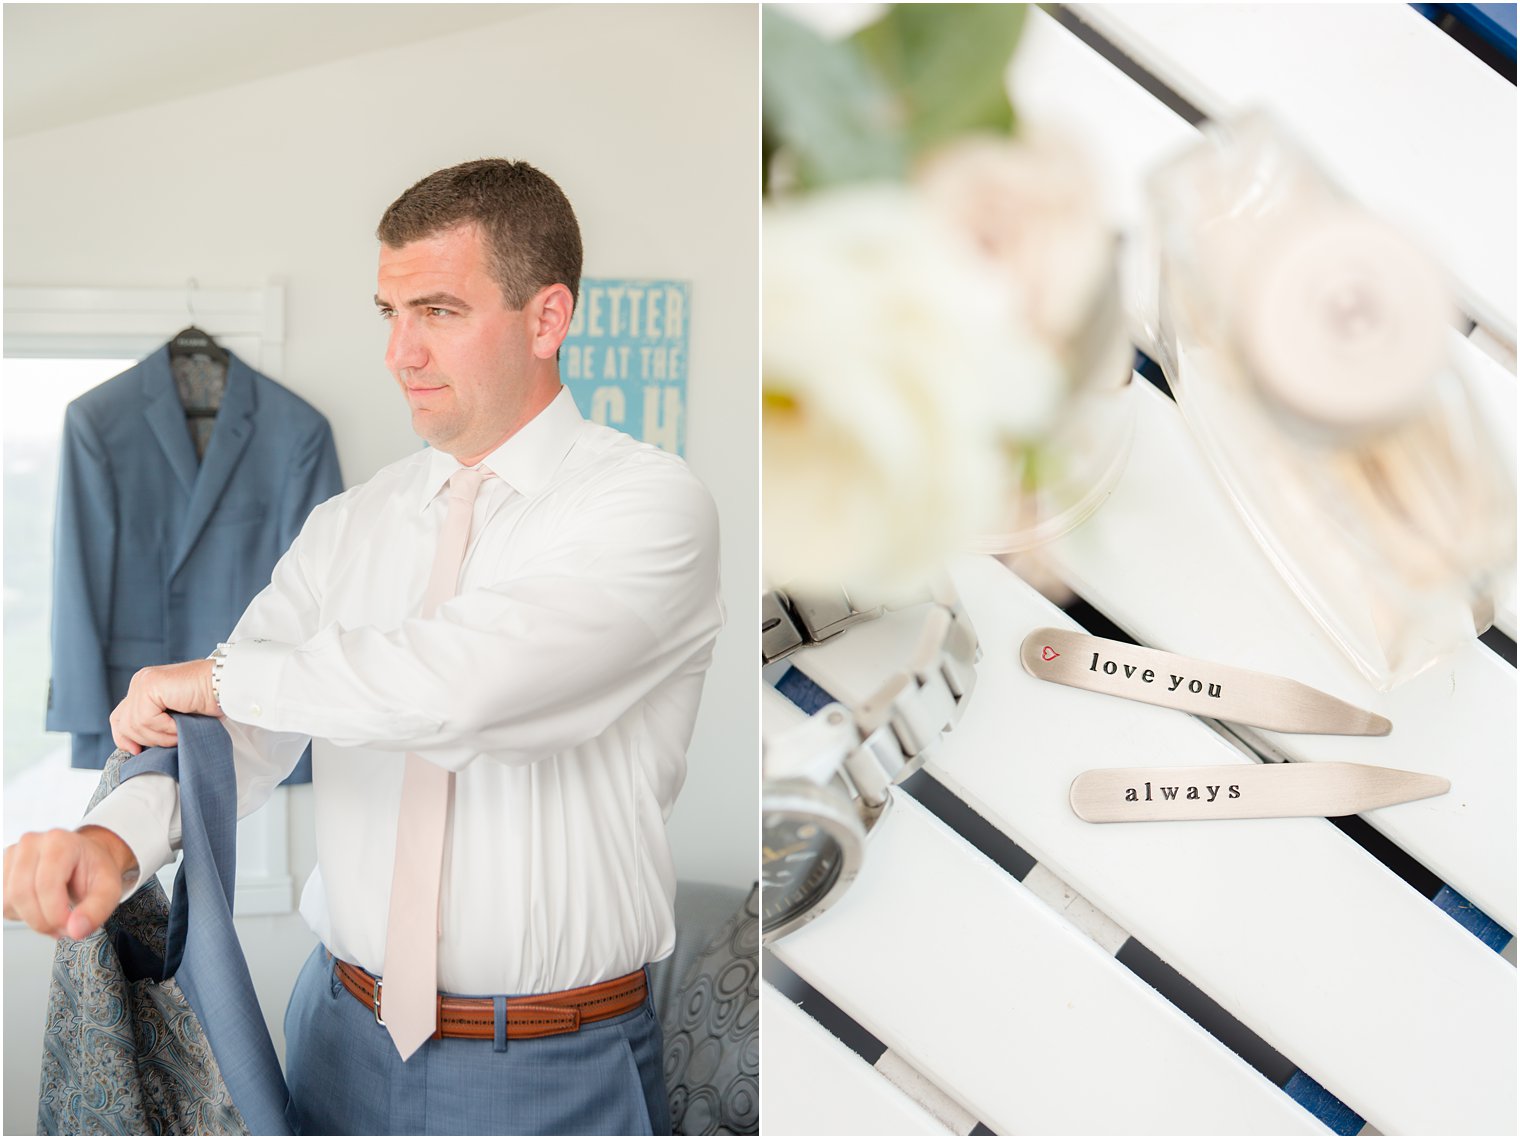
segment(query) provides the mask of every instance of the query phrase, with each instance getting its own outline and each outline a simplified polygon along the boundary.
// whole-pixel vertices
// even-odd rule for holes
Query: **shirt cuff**
[[[148,772],[125,781],[85,815],[80,824],[100,826],[115,833],[127,844],[138,864],[139,878],[124,889],[120,900],[124,901],[161,869],[172,862],[181,838],[181,828],[177,782],[167,774]]]
[[[249,640],[228,643],[224,650],[219,699],[222,713],[233,721],[258,727],[273,728],[274,694],[278,692],[280,676],[296,647],[276,641]]]

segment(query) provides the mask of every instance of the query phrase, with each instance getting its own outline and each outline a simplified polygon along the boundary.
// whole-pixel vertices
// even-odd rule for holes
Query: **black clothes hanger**
[[[223,384],[229,361],[229,353],[214,342],[211,335],[197,326],[193,298],[199,284],[192,278],[187,282],[186,305],[192,322],[168,342],[171,369],[176,361],[196,358],[209,363],[221,373],[220,380]],[[189,399],[187,387],[181,386],[181,399],[187,403],[186,416],[191,419],[207,419],[216,417],[220,400],[220,382],[208,404],[203,406],[194,406],[200,401]],[[180,370],[174,369],[178,376]]]
[[[205,357],[224,368],[228,365],[229,353],[217,345],[211,335],[192,323],[174,336],[168,343],[171,359],[195,356]]]
[[[225,370],[229,359],[227,351],[218,346],[209,334],[191,324],[173,337],[168,344],[171,366],[175,360],[197,357],[204,359]],[[195,419],[214,418],[218,412],[218,406],[192,406],[185,409],[186,418]]]

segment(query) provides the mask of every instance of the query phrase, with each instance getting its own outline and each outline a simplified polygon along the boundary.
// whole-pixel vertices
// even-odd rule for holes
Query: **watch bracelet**
[[[840,873],[824,894],[810,899],[805,907],[774,922],[768,915],[763,924],[761,940],[769,944],[821,916],[847,890],[861,866],[862,845],[891,806],[890,787],[916,772],[958,718],[974,686],[979,644],[957,596],[948,582],[933,592],[934,605],[907,666],[887,678],[867,700],[853,710],[835,701],[809,716],[809,725],[822,725],[818,717],[850,715],[849,731],[858,738],[825,779],[791,776],[765,781],[761,812],[809,819],[820,827],[842,826],[860,836],[854,842],[840,841]],[[814,746],[828,735],[799,726],[790,735],[793,746]],[[848,623],[880,615],[881,609]],[[854,820],[846,827],[844,816]]]
[[[980,649],[975,634],[957,602],[949,604],[937,598],[913,659],[901,670],[889,677],[855,712],[862,735],[861,745],[847,756],[842,767],[864,806],[879,811],[887,801],[887,790],[916,772],[956,723],[975,684],[975,662]]]
[[[845,756],[836,775],[870,827],[888,802],[888,789],[915,772],[954,723],[974,686],[979,644],[953,586],[944,578],[929,591],[933,606],[911,659],[857,706],[849,709],[861,739]],[[795,605],[795,594],[772,590],[762,611],[763,628],[768,614],[776,615],[776,605],[803,617],[794,630],[810,634],[821,627],[814,618],[823,617],[822,635],[804,644],[829,639],[853,624],[879,616],[887,609],[920,603],[921,598],[864,610],[855,609],[847,593],[841,589],[835,597]],[[800,644],[769,659],[781,659]]]
[[[210,682],[213,698],[219,710],[221,707],[221,686],[226,658],[226,651],[228,644],[219,642],[210,657],[212,664]]]
[[[932,599],[932,594],[920,593],[873,604],[865,604],[843,587],[828,589],[789,586],[764,591],[761,601],[762,666],[785,658],[800,648],[829,640],[856,624],[876,618],[886,612]]]

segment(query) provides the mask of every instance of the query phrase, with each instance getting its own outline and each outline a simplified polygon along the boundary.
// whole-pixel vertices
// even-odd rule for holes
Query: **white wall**
[[[694,283],[687,459],[717,500],[723,525],[724,598],[728,613],[690,755],[689,779],[669,825],[681,875],[745,886],[756,876],[758,789],[755,663],[758,610],[757,419],[758,34],[753,6],[551,7],[516,15],[497,25],[350,58],[190,98],[7,140],[4,165],[6,286],[180,287],[193,276],[202,288],[258,286],[275,277],[287,287],[288,321],[282,382],[322,410],[333,424],[345,479],[349,486],[419,445],[383,362],[384,326],[373,312],[376,222],[399,191],[433,169],[483,155],[527,158],[561,183],[582,221],[587,276],[680,278]],[[27,931],[5,930],[5,1131],[31,1129],[44,977],[15,974],[48,956],[18,948]],[[245,944],[266,993],[266,1013],[277,1036],[285,991],[311,941],[295,917],[244,921]],[[303,881],[313,860],[308,789],[293,796],[293,871]],[[263,9],[278,22],[282,5]]]

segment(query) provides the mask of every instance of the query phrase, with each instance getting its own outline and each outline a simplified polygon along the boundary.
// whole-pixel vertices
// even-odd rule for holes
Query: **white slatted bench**
[[[1120,487],[1094,518],[1050,550],[1056,568],[1086,603],[1062,613],[990,558],[957,564],[956,581],[984,648],[977,691],[962,721],[923,772],[897,792],[853,889],[830,913],[767,950],[761,1124],[768,1133],[1263,1133],[1512,1134],[1516,1131],[1515,823],[1516,703],[1512,645],[1493,635],[1390,693],[1375,693],[1339,654],[1261,556],[1165,394],[1140,381],[1134,451]],[[1407,7],[1292,8],[1101,6],[1031,16],[1013,75],[1017,103],[1030,116],[1059,112],[1094,141],[1123,227],[1139,220],[1144,171],[1195,134],[1177,105],[1207,114],[1263,102],[1306,136],[1351,193],[1423,231],[1458,276],[1472,328],[1452,334],[1478,380],[1478,394],[1514,456],[1515,88]],[[1022,636],[1037,625],[1075,626],[1074,616],[1109,636],[1294,677],[1393,719],[1386,739],[1284,735],[1224,725],[1032,680],[1016,660]],[[1248,763],[1348,760],[1434,772],[1452,779],[1451,794],[1352,818],[1092,827],[1071,815],[1065,793],[1073,775],[1092,766]],[[791,659],[796,669],[836,697],[862,697],[886,659],[902,659],[915,634],[907,615],[889,615]],[[1496,624],[1514,638],[1513,593]],[[1140,348],[1147,315],[1139,306],[1130,316]]]

